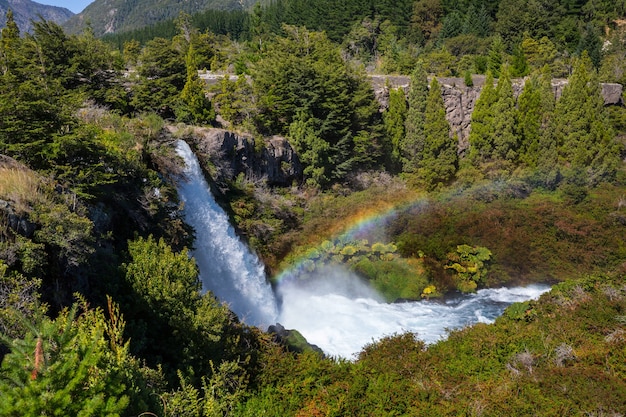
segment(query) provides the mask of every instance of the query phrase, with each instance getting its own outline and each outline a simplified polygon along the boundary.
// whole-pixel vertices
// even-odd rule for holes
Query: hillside
[[[169,23],[170,32],[112,42],[89,31],[68,34],[55,22],[35,22],[32,35],[21,36],[10,13],[0,37],[0,376],[0,415],[241,416],[619,416],[626,410],[626,116],[622,86],[626,84],[626,11],[603,1],[494,0],[480,9],[461,0],[318,0],[275,0],[247,11],[207,11]],[[147,18],[156,1],[97,1],[89,12],[116,27],[116,16]],[[539,298],[499,296],[525,285],[548,292]],[[464,301],[495,293],[473,307]],[[262,321],[251,306],[268,307]],[[451,309],[464,313],[452,322],[447,321]],[[423,324],[451,330],[430,331]]]
[[[78,33],[89,21],[96,36],[132,30],[155,24],[159,22],[175,18],[182,12],[193,14],[207,9],[228,10],[240,10],[248,8],[255,1],[251,0],[201,0],[191,1],[169,0],[133,0],[129,1],[119,0],[96,0],[81,13],[72,17],[63,26],[70,33]]]
[[[47,20],[62,24],[74,15],[71,11],[65,8],[40,4],[30,0],[0,0],[0,27],[5,27],[5,15],[10,8],[14,14],[14,19],[18,26],[21,32],[30,32],[32,28],[31,20],[39,20],[40,16]]]

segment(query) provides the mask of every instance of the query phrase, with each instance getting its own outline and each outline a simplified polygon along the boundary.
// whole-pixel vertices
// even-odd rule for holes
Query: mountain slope
[[[14,19],[22,33],[30,31],[32,27],[31,20],[39,20],[40,16],[47,20],[53,21],[57,23],[62,24],[74,15],[71,11],[65,8],[40,4],[30,0],[0,0],[0,26],[4,27],[6,23],[6,13],[10,8],[14,14]]]
[[[208,9],[230,10],[245,9],[255,2],[255,0],[96,0],[81,13],[68,20],[64,25],[67,31],[71,33],[79,32],[89,21],[97,37],[108,33],[121,32],[139,28],[159,22],[177,17],[181,11],[191,14]]]

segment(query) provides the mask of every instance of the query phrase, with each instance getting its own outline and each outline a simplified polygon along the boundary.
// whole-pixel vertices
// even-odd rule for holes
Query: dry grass
[[[29,211],[32,204],[42,198],[41,187],[41,179],[36,173],[30,170],[14,166],[0,165],[0,199],[10,201],[14,203],[14,209],[18,212],[25,212]]]

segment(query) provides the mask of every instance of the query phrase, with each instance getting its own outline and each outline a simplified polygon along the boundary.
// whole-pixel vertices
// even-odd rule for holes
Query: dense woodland
[[[20,33],[9,12],[0,39],[0,351],[0,415],[240,416],[543,415],[619,416],[626,410],[626,179],[623,166],[626,117],[624,106],[604,106],[599,82],[625,83],[626,5],[623,1],[344,1],[282,0],[258,5],[247,13],[207,12],[101,40],[89,29],[72,36],[52,22],[37,21],[31,34]],[[202,293],[195,261],[187,256],[195,234],[184,222],[176,191],[181,166],[172,148],[173,139],[193,136],[193,126],[221,126],[252,137],[260,149],[270,135],[286,136],[304,166],[301,179],[284,188],[237,174],[221,185],[221,200],[240,233],[264,261],[271,276],[306,256],[311,270],[321,261],[340,263],[353,270],[390,301],[441,296],[452,291],[471,292],[483,287],[532,282],[555,282],[554,289],[539,300],[512,305],[496,323],[451,331],[446,340],[427,347],[416,334],[396,334],[370,344],[352,361],[334,358],[245,325],[210,293]],[[485,82],[472,116],[468,149],[461,149],[447,122],[438,76],[460,76],[471,87],[473,74],[485,74]],[[353,214],[399,207],[378,240],[354,239],[342,232]],[[388,104],[382,109],[373,92],[367,72],[410,74],[409,90],[390,89]],[[203,69],[235,75],[208,87],[197,75]],[[549,83],[555,76],[569,79],[557,101]],[[527,77],[521,94],[514,96],[512,78]],[[206,172],[219,177],[219,166],[207,163]]]

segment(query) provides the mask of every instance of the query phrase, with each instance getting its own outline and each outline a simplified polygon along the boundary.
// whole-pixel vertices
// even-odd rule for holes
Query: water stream
[[[228,217],[215,201],[205,180],[196,157],[184,141],[177,141],[176,152],[185,160],[187,181],[181,181],[178,190],[184,205],[184,220],[196,230],[195,249],[191,252],[198,264],[204,290],[210,291],[229,306],[245,323],[265,329],[278,321],[286,328],[297,329],[312,343],[320,347],[327,354],[351,359],[367,344],[384,336],[406,331],[416,332],[419,338],[430,344],[444,338],[448,330],[480,322],[491,323],[512,303],[536,298],[550,288],[544,285],[481,290],[476,293],[449,298],[444,301],[421,301],[389,304],[381,301],[377,294],[349,272],[339,269],[325,270],[321,276],[305,285],[288,281],[278,286],[275,294],[268,283],[261,262],[236,235]]]

